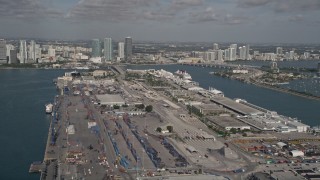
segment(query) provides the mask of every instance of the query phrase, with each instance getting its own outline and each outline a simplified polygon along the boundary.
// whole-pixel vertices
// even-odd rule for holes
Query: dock
[[[39,162],[34,162],[30,165],[29,172],[30,173],[40,173],[44,171],[45,167],[46,166],[42,163],[44,162],[37,161]]]

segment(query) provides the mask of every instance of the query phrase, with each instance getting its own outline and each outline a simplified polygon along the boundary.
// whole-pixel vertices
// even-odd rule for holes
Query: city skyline
[[[271,0],[227,0],[223,1],[193,0],[166,0],[161,2],[154,0],[90,0],[71,0],[66,2],[61,0],[53,1],[49,0],[39,1],[35,0],[17,1],[1,0],[2,4],[0,22],[3,28],[1,32],[0,37],[5,39],[14,37],[25,38],[63,39],[68,40],[103,38],[107,32],[116,42],[129,35],[138,41],[154,41],[229,42],[268,43],[272,42],[279,43],[319,43],[319,38],[317,34],[320,24],[319,18],[320,2],[315,0],[300,1],[296,0],[288,1],[281,0],[277,1]]]

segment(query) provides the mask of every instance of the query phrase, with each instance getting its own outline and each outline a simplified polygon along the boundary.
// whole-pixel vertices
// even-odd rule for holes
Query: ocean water
[[[52,82],[52,79],[57,77],[63,75],[63,71],[59,70],[41,70],[31,69],[19,70],[21,69],[5,70],[1,69],[0,72],[0,124],[0,141],[1,145],[0,150],[0,180],[19,179],[19,180],[30,179],[39,179],[39,175],[28,173],[30,164],[34,161],[41,161],[43,160],[48,131],[50,120],[49,116],[45,114],[45,104],[52,101],[57,92],[55,86]]]
[[[277,62],[278,67],[285,68],[295,67],[304,68],[317,68],[318,64],[319,62],[320,64],[320,60],[305,60],[301,61],[281,61]],[[231,64],[245,65],[262,66],[270,66],[271,62],[272,61],[260,61],[254,60],[256,61],[240,61],[228,62]]]

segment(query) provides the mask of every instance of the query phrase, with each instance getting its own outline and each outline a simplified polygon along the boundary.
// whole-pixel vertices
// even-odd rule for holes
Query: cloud
[[[159,14],[157,13],[153,13],[149,10],[158,3],[154,0],[82,0],[74,7],[70,10],[66,16],[68,18],[78,19],[85,20],[91,20],[118,21],[128,21],[137,20],[141,18],[152,19],[156,19]],[[144,8],[149,9],[144,11]]]
[[[292,16],[291,15],[288,19],[290,20],[288,21],[296,22],[300,22],[304,21],[304,16],[300,14]]]
[[[241,7],[252,7],[263,6],[273,1],[274,0],[238,0],[238,5]]]
[[[239,0],[237,1],[238,7],[247,8],[262,7],[266,7],[269,8],[273,11],[279,13],[287,13],[301,11],[315,11],[320,10],[320,1],[318,0]]]
[[[171,20],[177,17],[181,13],[190,8],[203,5],[204,0],[170,0],[166,1],[150,0],[83,0],[74,7],[69,11],[66,17],[72,19],[79,19],[111,21],[117,22],[122,21],[136,21],[147,20],[154,21]]]
[[[42,4],[40,0],[0,0],[0,5],[1,3],[0,10],[0,15],[3,19],[3,17],[8,18],[31,19],[38,18],[44,18],[51,17],[53,18],[62,17],[62,12],[56,9],[49,8]]]
[[[189,22],[192,23],[208,22],[217,21],[221,18],[220,17],[219,13],[215,13],[217,12],[211,7],[208,7],[205,11],[191,12],[189,15]]]
[[[219,24],[230,25],[242,24],[248,22],[248,21],[250,18],[243,16],[238,15],[238,16],[227,13],[221,10],[214,10],[214,8],[213,7],[209,7],[204,11],[191,12],[189,15],[189,22],[192,23],[214,22],[216,22]]]
[[[320,1],[318,0],[292,0],[288,1],[280,0],[282,1],[278,1],[275,6],[275,11],[280,13],[284,12],[288,12],[305,11],[316,11],[320,10]]]

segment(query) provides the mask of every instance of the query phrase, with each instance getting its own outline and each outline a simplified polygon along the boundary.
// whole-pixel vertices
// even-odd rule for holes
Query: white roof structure
[[[282,142],[278,142],[277,145],[278,147],[283,148],[285,146],[286,146],[288,145]]]
[[[186,149],[191,153],[197,152],[197,151],[193,146],[189,145],[185,147],[187,148]]]
[[[304,152],[297,150],[293,150],[289,152],[289,156],[290,155],[293,157],[300,157],[298,156],[303,157],[304,156]]]
[[[69,135],[74,134],[75,134],[75,130],[74,125],[69,125],[66,130],[66,131]]]

